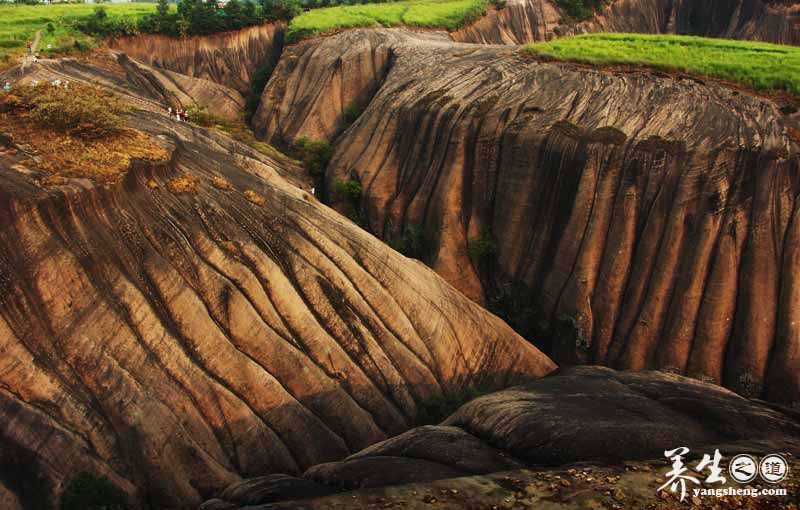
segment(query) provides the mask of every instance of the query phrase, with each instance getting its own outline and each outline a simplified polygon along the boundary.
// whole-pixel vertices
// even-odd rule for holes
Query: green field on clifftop
[[[288,32],[288,40],[296,40],[300,38],[341,29],[356,27],[397,26],[403,25],[454,30],[483,15],[490,4],[489,0],[407,0],[395,2],[352,5],[342,5],[333,7],[314,9],[303,13],[291,20]]]
[[[528,45],[528,49],[534,54],[560,60],[582,62],[601,66],[618,65],[643,66],[668,71],[677,71],[736,82],[758,90],[785,90],[800,97],[800,48],[766,43],[685,36],[624,34],[592,34],[554,40],[546,43]]]
[[[77,40],[86,42],[92,39],[88,36],[81,33],[75,28],[76,23],[93,15],[96,5],[90,4],[76,4],[24,5],[0,3],[0,62],[13,55],[25,53],[26,42],[33,40],[36,32],[41,31],[42,38],[38,49],[46,54],[49,44],[52,50],[62,51],[70,47]],[[102,5],[111,19],[120,19],[127,18],[135,21],[148,14],[152,14],[155,8],[153,3],[136,3],[114,4],[107,3]]]

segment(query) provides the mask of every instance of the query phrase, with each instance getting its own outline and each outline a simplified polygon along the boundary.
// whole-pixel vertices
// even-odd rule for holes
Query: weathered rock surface
[[[486,44],[519,44],[545,41],[557,36],[594,32],[621,32],[694,35],[763,41],[786,44],[800,44],[800,4],[794,0],[782,1],[748,0],[614,0],[588,21],[576,22],[565,15],[553,0],[510,0],[502,10],[489,10],[486,16],[451,34],[455,41]]]
[[[558,371],[538,381],[476,399],[464,405],[441,425],[417,428],[370,447],[342,461],[315,466],[304,473],[304,478],[333,487],[356,489],[424,482],[533,467],[573,465],[585,467],[602,463],[619,466],[624,461],[662,458],[663,452],[683,445],[694,452],[686,458],[693,459],[719,448],[727,460],[740,451],[755,454],[779,451],[800,452],[800,423],[795,416],[769,407],[762,402],[750,401],[720,387],[676,375],[653,372],[631,373],[596,367],[583,367]],[[564,476],[568,484],[557,483],[559,491],[576,483],[593,482],[591,474],[584,477]],[[271,492],[269,499],[259,500],[254,489],[249,503],[265,503],[278,501]],[[659,481],[658,473],[648,473],[652,480]],[[298,507],[315,504],[295,501]],[[310,495],[293,499],[315,498],[320,496]],[[668,463],[665,458],[659,468],[666,468]],[[253,484],[264,493],[263,485]],[[448,498],[459,493],[446,492]]]
[[[116,90],[136,106],[129,122],[169,149],[170,159],[159,164],[136,162],[116,185],[97,186],[85,178],[67,178],[59,185],[46,186],[35,159],[18,146],[4,147],[0,156],[0,493],[2,501],[50,501],[60,493],[63,483],[82,470],[105,476],[132,496],[134,506],[144,501],[157,508],[187,508],[245,477],[277,473],[299,474],[310,466],[341,458],[413,426],[419,402],[477,381],[498,388],[549,372],[555,365],[502,322],[473,303],[423,265],[397,254],[287,180],[302,184],[296,169],[218,133],[170,120],[163,112],[159,88],[148,88],[149,74],[114,57],[97,64],[42,61],[35,76],[89,80]]]
[[[561,24],[564,17],[559,8],[551,0],[509,0],[503,9],[487,11],[486,16],[450,34],[453,39],[458,42],[485,44],[521,44],[546,41],[558,35],[558,31],[565,31]]]
[[[111,46],[148,65],[221,84],[245,94],[249,91],[253,74],[266,63],[275,61],[281,52],[285,27],[281,24],[265,24],[246,28],[242,30],[204,36],[195,36],[178,39],[156,34],[149,34],[117,39],[111,42]]]
[[[670,33],[762,41],[795,45],[800,44],[800,3],[794,0],[781,1],[755,0],[616,0],[610,4],[590,22],[579,25],[578,30],[615,32]]]
[[[392,47],[404,41],[404,36],[394,31],[351,30],[330,38],[316,38],[287,47],[262,95],[261,102],[252,122],[255,133],[272,142],[292,143],[302,136],[314,139],[331,139],[345,128],[345,112],[350,107],[359,112],[365,108],[381,84],[392,60]],[[419,35],[419,38],[439,39],[445,46],[449,40],[442,34]]]
[[[748,395],[794,404],[800,401],[800,287],[795,276],[800,268],[800,178],[794,116],[779,103],[711,82],[647,72],[607,72],[574,65],[533,61],[523,50],[443,44],[399,31],[381,31],[382,38],[355,31],[307,44],[302,76],[330,76],[339,66],[337,49],[355,37],[391,47],[391,66],[381,86],[360,118],[339,139],[327,173],[329,186],[339,179],[359,180],[364,190],[361,203],[368,227],[387,241],[400,238],[409,227],[425,230],[430,247],[425,260],[441,275],[475,300],[503,298],[504,313],[527,336],[536,336],[559,363],[603,363],[621,368],[669,370],[720,383]],[[279,67],[265,92],[301,105],[331,105],[340,92],[337,79],[316,80],[298,95],[274,89],[277,82],[298,80],[296,68]],[[483,236],[494,239],[497,255],[481,262],[470,259],[469,243]],[[297,119],[287,112],[276,126],[295,125],[326,117],[305,109]],[[334,132],[334,122],[317,133]]]

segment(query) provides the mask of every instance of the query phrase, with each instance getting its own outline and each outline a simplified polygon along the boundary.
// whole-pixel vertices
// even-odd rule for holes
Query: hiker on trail
[[[173,115],[173,109],[170,105],[168,108],[168,116],[171,118]]]
[[[27,43],[27,51],[29,56],[31,56],[33,52],[32,43],[33,42],[29,41]]]

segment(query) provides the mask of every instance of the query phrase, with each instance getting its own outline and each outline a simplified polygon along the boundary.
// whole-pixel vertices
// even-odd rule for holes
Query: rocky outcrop
[[[392,56],[391,48],[404,39],[396,33],[390,31],[356,30],[344,32],[333,38],[320,38],[309,40],[287,47],[262,95],[260,106],[252,121],[254,132],[268,141],[290,144],[303,136],[313,139],[332,139],[346,127],[348,108],[356,116],[366,107],[382,82],[391,62]],[[440,39],[446,44],[447,39],[440,35]]]
[[[5,140],[0,160],[0,378],[0,497],[2,501],[56,500],[66,481],[82,470],[105,476],[131,496],[133,509],[144,501],[156,508],[187,508],[240,479],[272,473],[298,474],[317,463],[339,459],[413,426],[420,403],[448,391],[478,383],[498,388],[549,372],[555,365],[498,319],[468,300],[426,267],[396,253],[286,180],[300,181],[292,167],[217,132],[169,120],[134,68],[111,58],[96,69],[87,64],[40,62],[37,72],[105,83],[133,102],[130,124],[148,134],[171,154],[163,163],[135,162],[117,184],[97,185],[82,176],[49,181],[20,142]]]
[[[729,460],[738,450],[756,454],[780,451],[798,454],[800,426],[796,416],[741,397],[716,386],[675,375],[652,372],[630,373],[595,367],[581,367],[557,372],[538,381],[479,398],[463,406],[440,425],[417,428],[372,446],[341,461],[314,466],[300,478],[293,479],[293,485],[316,483],[308,495],[287,494],[266,490],[267,486],[286,487],[286,479],[255,481],[248,486],[239,483],[217,500],[237,505],[270,503],[288,499],[321,498],[320,490],[362,489],[513,471],[529,467],[546,470],[548,466],[612,464],[663,457],[665,451],[681,446],[689,448],[692,460],[719,448]],[[628,508],[645,508],[644,501],[638,501]],[[667,468],[668,460],[664,459],[658,469]],[[656,498],[652,488],[646,499]],[[558,483],[559,490],[572,485]]]
[[[754,40],[785,44],[800,45],[800,3],[795,1],[737,0],[616,0],[610,4],[591,21],[580,25],[577,30],[616,32],[630,32],[660,34],[667,33]]]
[[[77,59],[64,59],[42,60],[22,74],[14,68],[3,73],[3,79],[13,83],[50,82],[55,80],[84,82],[112,90],[140,108],[163,113],[169,107],[185,109],[197,105],[207,109],[209,113],[221,118],[234,121],[240,119],[245,104],[242,94],[228,87],[206,80],[150,67],[135,60],[123,53],[113,51],[105,54],[93,56],[91,64]]]
[[[506,3],[504,8],[498,10],[492,9],[487,11],[486,15],[474,22],[450,34],[454,41],[481,44],[506,44],[515,45],[549,40],[556,36],[564,18],[556,4],[549,0],[511,0]]]
[[[281,24],[263,24],[236,31],[204,36],[194,36],[178,39],[156,34],[149,34],[117,39],[111,42],[111,47],[127,54],[134,59],[154,67],[214,82],[246,94],[250,89],[253,74],[266,64],[276,61],[282,50],[285,27]]]
[[[522,50],[428,43],[417,33],[392,44],[392,67],[363,115],[340,137],[328,170],[329,187],[339,180],[358,180],[364,191],[359,204],[369,229],[389,242],[402,238],[409,229],[425,232],[427,251],[421,255],[436,271],[472,298],[491,304],[562,363],[599,363],[631,369],[658,368],[721,383],[744,394],[792,403],[800,401],[797,300],[798,241],[800,177],[792,109],[758,96],[688,77],[646,72],[604,72],[575,65],[535,62]],[[337,67],[336,46],[361,34],[359,30],[319,41],[314,66],[301,68],[304,76],[324,76]],[[303,105],[330,103],[339,91],[334,80],[319,80],[291,100]],[[274,82],[299,79],[288,68],[280,69],[264,94],[275,94]],[[470,242],[498,247],[496,252],[470,256]],[[401,31],[384,31],[386,40],[400,38]],[[288,113],[282,125],[295,122]],[[316,118],[312,110],[300,118]]]

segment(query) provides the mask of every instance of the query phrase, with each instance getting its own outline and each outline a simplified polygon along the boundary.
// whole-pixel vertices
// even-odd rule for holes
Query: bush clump
[[[128,110],[120,99],[111,93],[98,88],[78,84],[67,87],[52,85],[48,83],[34,86],[18,86],[9,94],[0,99],[0,110],[27,114],[28,118],[41,128],[58,131],[86,139],[102,138],[119,133],[124,128],[122,115]]]
[[[337,179],[334,184],[334,193],[337,199],[350,202],[351,203],[358,203],[362,194],[362,186],[358,181],[352,180],[343,180]]]
[[[489,262],[497,252],[497,246],[492,236],[488,231],[484,231],[480,235],[469,240],[468,249],[469,256],[476,262]]]
[[[355,122],[361,114],[360,108],[355,104],[351,104],[344,110],[343,115],[344,125],[349,126]]]
[[[608,3],[608,0],[556,0],[556,4],[569,16],[575,20],[582,21],[590,19],[598,11]]]
[[[299,157],[308,173],[313,177],[320,177],[324,175],[328,163],[332,155],[333,150],[331,144],[324,140],[313,140],[306,137],[300,137],[296,143],[296,148],[299,154]]]
[[[68,483],[61,496],[60,505],[60,510],[127,510],[127,498],[123,492],[105,477],[99,477],[89,472],[81,472]]]
[[[426,261],[431,247],[431,237],[423,226],[413,224],[408,226],[400,237],[390,240],[388,244],[397,251],[408,257]]]

